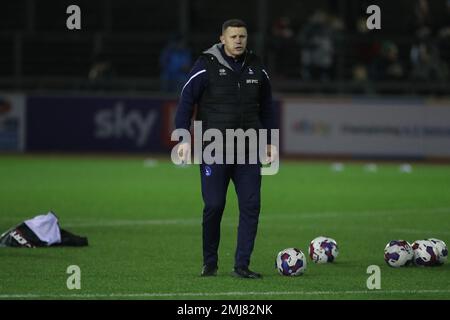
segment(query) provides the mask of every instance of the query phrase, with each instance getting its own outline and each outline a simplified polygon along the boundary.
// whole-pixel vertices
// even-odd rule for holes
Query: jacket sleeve
[[[199,58],[195,63],[188,76],[188,80],[184,85],[180,94],[179,101],[175,118],[175,127],[178,129],[182,128],[188,130],[190,129],[195,104],[199,101],[207,85],[208,78],[207,75],[206,65],[203,58]]]
[[[277,123],[276,118],[277,116],[275,106],[273,102],[271,85],[269,76],[266,70],[262,68],[263,74],[263,78],[261,86],[260,101],[260,118],[264,129],[277,129]],[[268,141],[270,144],[270,130],[268,133]]]

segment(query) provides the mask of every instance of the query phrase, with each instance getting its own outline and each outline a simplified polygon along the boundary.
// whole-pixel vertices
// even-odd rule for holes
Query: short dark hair
[[[247,25],[243,20],[237,19],[230,19],[226,21],[225,21],[222,26],[222,33],[229,27],[243,27],[247,29]]]

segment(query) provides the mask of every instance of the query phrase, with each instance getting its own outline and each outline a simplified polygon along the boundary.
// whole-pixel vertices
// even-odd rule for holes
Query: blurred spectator
[[[291,21],[289,17],[284,16],[279,18],[275,21],[275,22],[272,28],[272,33],[274,37],[282,40],[285,39],[290,39],[294,36],[294,32],[291,26]]]
[[[438,32],[440,36],[445,36],[450,34],[450,0],[446,0],[445,5],[445,10],[443,16],[442,24],[441,24]]]
[[[416,28],[415,33],[417,39],[411,47],[410,53],[411,71],[411,77],[413,80],[426,81],[441,81],[446,79],[448,72],[446,62],[446,55],[449,49],[448,43],[450,39],[450,0],[445,1],[445,10],[442,14],[443,18],[443,24],[439,25],[439,21],[434,21],[431,16],[429,4],[428,0],[418,0],[414,8]]]
[[[444,80],[446,76],[446,68],[441,61],[438,48],[432,40],[426,36],[423,36],[419,41],[419,42],[413,45],[410,52],[410,57],[412,68],[411,76],[415,80],[429,81],[430,80]]]
[[[354,49],[353,49],[355,53],[354,64],[352,68],[352,79],[357,82],[365,82],[369,80],[369,71],[370,67],[375,61],[376,57],[380,55],[381,45],[379,41],[375,38],[376,36],[374,32],[370,32],[366,25],[367,18],[366,16],[362,16],[356,20],[356,25],[355,25],[358,38],[354,43]]]
[[[294,31],[291,25],[291,21],[289,17],[283,16],[275,20],[271,32],[272,36],[270,45],[271,47],[268,54],[269,58],[269,63],[272,72],[283,76],[287,75],[292,72],[292,47],[294,44]]]
[[[0,97],[0,135],[3,131],[7,131],[9,129],[7,125],[8,115],[11,111],[12,110],[11,103],[8,101]]]
[[[302,29],[298,36],[298,39],[301,46],[301,75],[304,80],[310,80],[329,81],[333,76],[333,69],[335,57],[335,45],[334,40],[337,32],[342,29],[343,23],[337,18],[330,16],[322,10],[317,10]]]
[[[191,52],[186,46],[185,41],[182,36],[177,35],[171,39],[163,49],[160,56],[161,78],[161,89],[166,92],[179,92],[184,84],[187,80],[187,76],[190,70],[192,62]]]
[[[414,11],[416,27],[417,30],[422,29],[428,29],[431,27],[432,23],[432,17],[431,17],[429,5],[428,0],[417,0],[414,6]]]
[[[379,81],[389,81],[402,80],[405,76],[405,72],[403,64],[400,60],[399,55],[398,48],[396,44],[390,41],[385,41],[382,45],[380,55],[376,57],[371,67],[370,73],[371,79]]]
[[[432,31],[432,20],[428,0],[417,0],[414,4],[414,24],[413,26],[415,34],[417,37],[422,39],[427,37],[431,35]]]
[[[445,75],[446,79],[449,79],[450,68],[449,64],[450,60],[450,0],[446,0],[445,5],[445,10],[443,15],[443,19],[438,31],[438,35],[437,44],[440,55],[442,65],[442,69],[445,71]]]
[[[19,141],[20,129],[20,121],[19,116],[14,114],[12,106],[10,101],[0,97],[0,151],[6,151],[17,150],[20,143]]]

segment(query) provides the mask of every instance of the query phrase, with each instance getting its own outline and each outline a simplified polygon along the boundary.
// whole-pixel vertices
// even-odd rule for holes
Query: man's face
[[[220,38],[222,44],[224,44],[224,48],[225,52],[228,56],[235,57],[239,56],[245,52],[247,44],[247,31],[245,27],[228,27],[223,33]]]

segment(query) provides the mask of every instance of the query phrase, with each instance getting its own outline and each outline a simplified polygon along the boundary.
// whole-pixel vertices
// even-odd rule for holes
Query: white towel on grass
[[[61,235],[57,217],[55,215],[52,211],[45,215],[39,215],[31,219],[24,221],[25,224],[38,236],[41,241],[46,242],[48,246],[57,243],[61,243]]]

